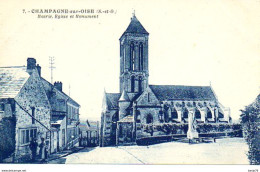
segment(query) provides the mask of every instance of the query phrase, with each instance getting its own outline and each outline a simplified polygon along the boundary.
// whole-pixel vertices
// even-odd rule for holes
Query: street
[[[176,142],[163,143],[154,145],[146,146],[128,146],[110,147],[106,147],[86,148],[78,152],[56,160],[49,162],[50,163],[83,164],[249,164],[246,154],[248,149],[247,145],[243,138],[226,138],[224,139],[217,139],[215,143],[208,143],[192,144]]]

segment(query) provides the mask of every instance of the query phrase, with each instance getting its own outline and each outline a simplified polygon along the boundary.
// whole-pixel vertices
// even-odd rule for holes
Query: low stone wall
[[[162,136],[183,134],[187,134],[188,128],[188,124],[181,124],[169,123],[166,123],[162,124],[143,124],[141,130],[142,130],[141,134],[137,137],[138,139],[148,137],[153,137]],[[222,123],[224,124],[214,123],[213,124],[207,123],[197,124],[197,130],[200,135],[207,134],[207,135],[215,133],[234,133],[226,136],[237,136],[242,137],[241,126],[240,124],[228,124]],[[237,131],[236,132],[236,133],[233,132]]]

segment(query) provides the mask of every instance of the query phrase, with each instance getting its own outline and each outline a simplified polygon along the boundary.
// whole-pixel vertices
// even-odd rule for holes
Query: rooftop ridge
[[[0,68],[18,68],[27,67],[24,65],[22,66],[0,66]]]
[[[206,86],[192,85],[166,85],[168,84],[161,85],[149,84],[149,86],[177,86],[190,87],[209,87],[211,86]]]

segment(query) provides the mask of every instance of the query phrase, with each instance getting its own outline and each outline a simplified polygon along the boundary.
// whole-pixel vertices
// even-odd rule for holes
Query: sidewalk
[[[73,147],[73,148],[68,150],[64,150],[60,152],[54,153],[50,155],[49,156],[47,160],[48,161],[43,162],[39,159],[35,159],[37,160],[31,164],[45,164],[49,162],[50,161],[52,161],[60,158],[65,157],[69,155],[77,152],[85,148],[83,147]]]

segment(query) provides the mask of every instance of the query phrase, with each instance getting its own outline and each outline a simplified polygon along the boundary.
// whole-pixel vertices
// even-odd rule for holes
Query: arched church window
[[[174,119],[178,119],[178,114],[175,108],[174,108],[172,112],[171,111],[172,115],[173,120]]]
[[[207,118],[212,118],[212,114],[210,109],[208,107],[207,109]]]
[[[120,114],[116,113],[112,116],[112,122],[117,122],[119,119],[119,115]]]
[[[164,107],[164,118],[165,122],[169,122],[169,117],[168,110],[169,108],[166,104]]]
[[[126,48],[123,48],[123,72],[125,70],[126,60],[125,56],[126,52]]]
[[[139,70],[142,71],[143,69],[143,43],[140,43],[139,46]]]
[[[146,118],[146,123],[148,124],[153,123],[153,118],[151,114],[148,114]]]
[[[138,88],[139,92],[142,92],[142,78],[143,77],[139,76],[138,81]]]
[[[197,119],[201,119],[201,114],[199,110],[197,109],[196,108],[195,115],[196,120]]]
[[[135,56],[134,45],[135,44],[131,43],[130,48],[130,68],[131,70],[135,70]]]
[[[220,112],[219,111],[219,116],[217,117],[221,118],[224,118],[224,114]]]
[[[135,76],[131,76],[131,92],[134,92],[135,88]]]
[[[218,110],[218,118],[224,118],[224,113],[222,109],[220,107]],[[217,110],[216,108],[215,113]]]
[[[183,112],[183,118],[188,118],[188,113],[189,113],[186,107]]]

